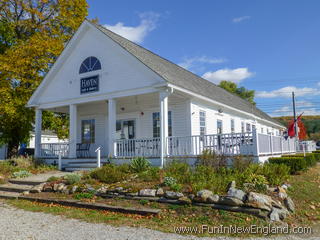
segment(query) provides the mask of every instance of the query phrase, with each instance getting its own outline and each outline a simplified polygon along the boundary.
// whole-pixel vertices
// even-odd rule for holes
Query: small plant
[[[138,173],[148,170],[148,169],[150,166],[150,162],[143,157],[138,157],[133,159],[132,159],[130,164],[130,168],[133,172]]]
[[[182,189],[182,185],[180,184],[172,184],[174,185],[170,185],[170,189],[176,192],[180,192]]]
[[[139,179],[141,179],[141,180],[146,182],[155,181],[159,182],[160,180],[160,168],[156,167],[151,167],[146,171],[142,172],[138,174]]]
[[[83,193],[78,193],[74,195],[74,198],[79,200],[84,199],[93,199],[94,195],[93,193],[87,192],[81,192]]]
[[[69,174],[65,176],[64,177],[65,181],[66,179],[67,184],[72,185],[80,182],[81,180],[81,176],[78,174]]]
[[[166,186],[171,186],[177,184],[177,180],[175,178],[166,176],[164,179],[163,185],[164,184]]]
[[[96,169],[91,172],[90,173],[90,177],[92,178],[108,184],[119,182],[124,180],[128,178],[129,175],[126,169],[128,168],[123,166],[118,166],[111,164],[107,164],[109,165],[104,165],[103,167],[99,168]]]
[[[60,178],[55,176],[51,176],[51,177],[47,179],[47,182],[54,182],[59,180]]]
[[[23,170],[16,172],[13,173],[13,177],[16,178],[24,178],[32,175],[29,171]]]
[[[148,200],[142,199],[138,201],[140,202],[139,203],[142,205],[146,205],[150,202]]]

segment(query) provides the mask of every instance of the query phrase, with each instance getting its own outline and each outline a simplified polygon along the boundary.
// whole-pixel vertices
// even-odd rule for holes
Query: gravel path
[[[115,227],[103,224],[98,224],[88,223],[73,219],[68,219],[60,216],[56,216],[49,214],[19,210],[0,201],[0,240],[5,240],[10,239],[14,240],[31,239],[33,240],[38,239],[58,240],[62,239],[75,240],[104,239],[127,240],[147,240],[152,239],[156,240],[183,239],[235,239],[235,238],[220,237],[212,238],[206,238],[186,237],[175,234],[169,234],[143,228],[119,227]],[[277,238],[278,239],[301,239],[300,237],[289,237]],[[315,237],[310,239],[320,239]]]

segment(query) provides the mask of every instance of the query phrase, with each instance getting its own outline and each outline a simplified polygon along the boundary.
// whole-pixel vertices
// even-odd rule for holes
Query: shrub
[[[214,152],[214,151],[207,149],[205,150],[204,150],[200,156],[199,156],[196,164],[215,168],[218,168],[227,166],[227,157],[223,155],[219,155]]]
[[[314,150],[313,154],[315,158],[315,160],[319,162],[320,160],[320,150],[319,152],[315,152]]]
[[[173,160],[173,161],[167,164],[165,168],[165,174],[167,177],[171,177],[177,180],[177,182],[184,184],[189,183],[190,183],[190,176],[191,172],[189,164],[187,164],[187,163],[175,160]]]
[[[150,167],[150,162],[143,157],[139,157],[132,159],[130,164],[130,168],[133,172],[138,173],[145,171]]]
[[[232,160],[232,167],[237,170],[241,172],[245,171],[253,162],[253,158],[251,156],[237,155],[239,156],[234,156]]]
[[[13,173],[13,177],[16,178],[24,178],[32,175],[29,171],[23,170],[16,172]]]
[[[129,175],[127,171],[128,169],[127,167],[112,165],[114,164],[107,164],[100,168],[98,168],[92,171],[90,174],[91,177],[102,182],[110,184],[113,183],[119,182],[125,180],[128,176]]]
[[[59,180],[61,178],[58,177],[52,176],[48,178],[47,181],[48,182],[54,182]]]
[[[146,171],[142,172],[138,174],[139,179],[141,179],[141,180],[146,182],[155,181],[160,181],[160,170],[161,172],[160,168],[156,167],[151,167]]]
[[[294,157],[298,157],[305,158],[307,166],[307,167],[311,167],[315,165],[317,161],[316,156],[312,153],[298,153],[296,154],[284,155],[281,157],[290,157],[288,158]]]
[[[81,180],[81,176],[78,174],[69,174],[65,176],[64,177],[65,181],[66,179],[67,184],[72,185],[80,182]]]
[[[279,164],[265,163],[263,166],[263,171],[262,169],[263,174],[266,178],[270,185],[274,186],[283,184],[289,177],[290,171],[290,167],[284,164]]]
[[[74,195],[74,198],[79,200],[84,199],[91,199],[95,196],[94,195],[93,193],[83,192],[85,193],[78,193]]]
[[[1,161],[0,164],[0,174],[5,175],[3,176],[8,176],[12,174],[15,170],[16,168],[12,165],[11,165],[9,161]]]
[[[307,167],[307,163],[305,158],[301,157],[275,157],[273,158],[269,158],[269,163],[278,164],[284,164],[290,167],[290,173],[293,174],[297,173],[298,171],[305,170]]]
[[[25,169],[29,168],[34,166],[33,158],[29,157],[17,157],[9,159],[9,162],[14,166]]]

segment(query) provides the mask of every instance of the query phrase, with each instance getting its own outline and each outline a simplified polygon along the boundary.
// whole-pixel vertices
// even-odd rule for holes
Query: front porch
[[[220,134],[202,135],[178,137],[175,136],[167,137],[164,146],[164,158],[194,158],[202,154],[204,150],[211,150],[218,154],[221,154],[226,156],[245,155],[250,155],[254,157],[262,157],[286,154],[291,153],[295,153],[297,148],[295,138],[290,138],[286,139],[281,136],[276,136],[258,133],[254,130],[253,132],[243,133]],[[118,139],[113,141],[112,143],[114,154],[109,156],[102,156],[102,158],[119,159],[130,159],[136,157],[156,158],[161,160],[161,143],[160,138],[142,138],[140,139]],[[70,148],[68,143],[56,143],[54,144],[41,144],[41,158],[57,158],[60,154],[62,158],[67,158],[69,155],[69,150]],[[91,158],[96,158],[96,156],[92,154]]]

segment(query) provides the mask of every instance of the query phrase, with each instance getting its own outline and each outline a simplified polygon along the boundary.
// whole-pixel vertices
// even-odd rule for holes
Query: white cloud
[[[227,60],[223,58],[216,58],[208,57],[204,55],[202,56],[195,57],[189,58],[184,58],[183,62],[178,64],[179,65],[184,68],[189,69],[195,66],[195,65],[202,64],[218,64],[226,62]]]
[[[114,32],[134,42],[138,43],[142,43],[147,35],[153,30],[156,28],[157,22],[160,16],[160,14],[152,12],[147,12],[139,14],[140,20],[140,24],[137,26],[127,26],[123,24],[125,23],[119,22],[114,25],[109,25],[107,24],[103,26]]]
[[[233,23],[237,23],[241,22],[245,20],[248,20],[252,17],[250,16],[240,16],[242,17],[233,18],[232,21]]]
[[[319,90],[318,89],[305,87],[303,88],[299,88],[292,86],[288,86],[276,90],[270,91],[257,91],[256,93],[256,97],[261,98],[275,98],[277,97],[288,98],[292,97],[292,92],[295,92],[295,96],[299,97],[309,95],[314,95],[319,94]]]
[[[239,83],[245,79],[250,77],[254,75],[255,74],[251,72],[247,69],[249,68],[243,68],[231,69],[225,68],[227,69],[221,69],[213,72],[211,71],[207,72],[202,75],[202,77],[208,80],[218,84],[220,82],[224,80],[229,81],[231,81],[235,83]]]

